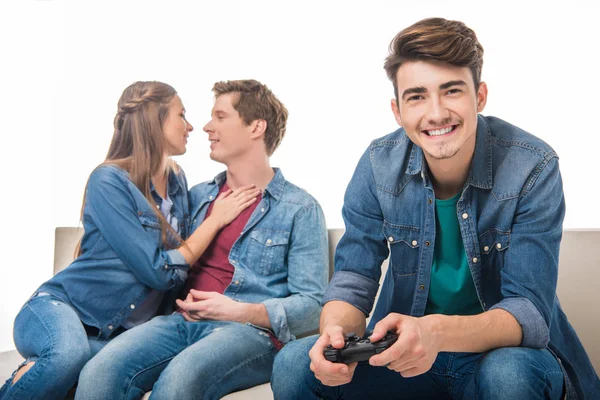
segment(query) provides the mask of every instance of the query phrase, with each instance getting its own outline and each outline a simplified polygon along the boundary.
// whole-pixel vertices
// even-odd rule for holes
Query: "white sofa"
[[[598,311],[600,307],[600,296],[597,292],[596,286],[600,281],[600,250],[595,247],[600,244],[600,229],[591,229],[587,230],[565,230],[561,246],[559,275],[557,292],[562,306],[571,323],[575,328],[587,351],[597,372],[600,371],[600,315]],[[83,230],[76,228],[56,228],[55,239],[55,248],[54,269],[55,273],[66,267],[71,262],[74,248]],[[227,395],[222,399],[231,400],[272,400],[273,396],[269,384],[265,384]],[[23,358],[15,351],[0,353],[0,382],[4,382]],[[333,270],[333,255],[338,241],[343,233],[343,229],[329,229],[329,238],[330,264],[329,266],[330,276]],[[388,263],[384,263],[382,276],[383,278]]]

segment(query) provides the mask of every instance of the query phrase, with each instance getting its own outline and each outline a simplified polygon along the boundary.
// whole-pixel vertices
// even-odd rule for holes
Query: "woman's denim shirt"
[[[559,358],[570,379],[567,390],[569,396],[598,393],[600,383],[581,344],[562,311],[556,295],[559,250],[565,206],[562,184],[557,155],[545,142],[495,117],[478,116],[476,144],[470,172],[457,205],[457,215],[468,262],[482,310],[501,308],[511,313],[521,325],[523,334],[522,346],[537,348],[550,348]],[[372,142],[360,160],[346,192],[343,213],[346,229],[337,248],[335,258],[335,273],[323,301],[340,300],[355,306],[367,315],[371,312],[381,272],[381,263],[390,255],[389,266],[377,304],[370,323],[370,328],[389,313],[394,312],[414,316],[424,316],[430,281],[430,273],[435,249],[435,195],[422,150],[411,142],[403,129]]]
[[[239,237],[230,249],[229,262],[235,267],[232,281],[225,290],[224,295],[241,302],[265,304],[272,330],[280,341],[287,343],[298,335],[317,328],[321,309],[320,305],[328,280],[328,254],[327,231],[322,210],[317,201],[305,191],[285,180],[280,170],[275,168],[275,175],[263,193],[262,199],[255,209]],[[224,171],[212,181],[196,185],[190,189],[190,205],[192,220],[192,232],[201,224],[205,217],[208,206],[217,196],[220,188],[227,178]]]
[[[83,323],[100,329],[99,338],[104,339],[110,336],[136,307],[140,305],[153,289],[165,291],[173,288],[173,293],[180,289],[187,276],[188,267],[182,254],[177,250],[166,250],[162,244],[159,220],[148,201],[132,182],[127,172],[115,166],[108,165],[97,168],[91,175],[87,185],[83,218],[84,232],[81,243],[82,254],[69,266],[40,287],[38,291],[51,293],[74,307]],[[170,173],[168,185],[169,196],[173,202],[172,212],[179,222],[180,235],[185,238],[189,229],[189,214],[186,178],[182,170],[179,174]],[[165,296],[165,303],[173,300],[175,296]],[[158,194],[152,189],[152,196],[159,202]]]

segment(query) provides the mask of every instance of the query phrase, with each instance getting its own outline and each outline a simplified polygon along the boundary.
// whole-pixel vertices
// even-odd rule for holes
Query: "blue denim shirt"
[[[510,312],[521,325],[523,334],[522,346],[537,348],[550,348],[558,357],[569,378],[567,393],[569,398],[600,397],[600,382],[581,344],[562,311],[556,295],[559,250],[565,206],[557,155],[545,142],[495,117],[478,116],[476,144],[470,172],[457,204],[457,214],[468,262],[482,309],[489,310],[499,308]],[[360,160],[346,192],[343,213],[346,229],[337,248],[335,258],[335,272],[323,301],[340,300],[355,306],[367,315],[371,312],[381,273],[381,263],[390,255],[389,266],[369,328],[391,312],[423,317],[427,301],[435,243],[435,195],[422,150],[411,142],[402,128],[372,143]]]
[[[100,166],[92,173],[87,184],[83,220],[84,232],[81,243],[82,254],[69,266],[41,286],[38,290],[53,294],[72,306],[84,323],[100,329],[99,338],[106,339],[115,331],[133,310],[143,302],[152,289],[164,291],[171,289],[174,295],[183,285],[189,268],[179,250],[165,250],[161,240],[160,224],[148,201],[132,182],[127,172],[115,166]],[[173,202],[172,212],[178,220],[180,235],[185,238],[189,229],[189,213],[186,178],[182,170],[179,174],[170,173],[168,185],[169,196]],[[172,303],[176,296],[167,295],[163,304]],[[155,200],[159,200],[158,194],[152,189]]]
[[[265,190],[261,199],[229,253],[229,262],[235,267],[232,281],[225,290],[224,295],[241,302],[265,304],[272,330],[281,342],[287,343],[298,335],[317,328],[321,309],[321,302],[328,280],[328,254],[327,231],[322,210],[317,201],[305,191],[286,181],[279,169],[275,168],[275,175]],[[209,203],[215,199],[226,178],[226,173],[222,172],[214,180],[196,185],[190,189],[190,205],[192,220],[192,231],[198,227],[205,218]]]

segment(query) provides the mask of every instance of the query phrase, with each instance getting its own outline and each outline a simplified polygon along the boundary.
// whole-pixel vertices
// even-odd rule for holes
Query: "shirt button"
[[[265,212],[265,208],[261,208],[261,212]]]
[[[462,216],[463,219],[467,219],[468,218],[468,214],[467,213],[463,213]]]
[[[270,245],[272,242],[271,238],[270,240],[269,238],[266,242],[267,245]]]
[[[393,242],[394,240],[394,239],[391,235],[388,239],[389,242]]]
[[[160,209],[160,205],[156,204],[158,205],[156,205],[157,209]]]
[[[133,304],[131,304],[130,307],[131,309],[135,309],[135,305]]]
[[[477,263],[478,259],[477,257],[474,257],[472,260],[473,263]]]
[[[164,266],[165,271],[166,270],[168,269],[168,265],[166,263]]]
[[[428,204],[432,204],[432,200],[430,197],[428,200]]]
[[[213,200],[214,197],[211,195],[210,197],[209,195],[209,200]]]
[[[235,285],[239,285],[240,281],[239,283],[239,280],[237,280],[233,283],[235,283]]]
[[[113,326],[111,325],[109,325],[108,328],[109,330],[113,330]]]
[[[489,246],[484,246],[484,251],[487,252],[489,251]]]
[[[426,246],[430,246],[430,241],[426,241],[425,244]]]
[[[238,262],[236,260],[232,260],[232,264],[236,265],[235,264]]]
[[[496,249],[501,249],[502,247],[503,246],[499,243],[497,243],[496,247],[498,248]]]
[[[425,287],[422,283],[419,287],[419,290],[424,290]]]
[[[414,240],[411,242],[412,246],[417,246],[418,242],[415,240]]]

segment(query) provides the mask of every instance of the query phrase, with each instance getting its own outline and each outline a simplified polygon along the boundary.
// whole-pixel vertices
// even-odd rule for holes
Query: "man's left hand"
[[[385,351],[370,358],[369,363],[373,366],[385,366],[399,373],[405,378],[412,377],[425,373],[431,368],[439,352],[435,336],[427,319],[423,317],[417,318],[395,313],[391,313],[376,324],[370,339],[373,343],[383,338],[388,331],[393,331],[399,336],[397,341]]]
[[[178,299],[176,301],[177,305],[184,311],[183,316],[189,321],[198,321],[204,319],[241,322],[243,314],[243,304],[235,301],[228,297],[216,292],[208,292],[191,289],[187,296],[185,301]]]

